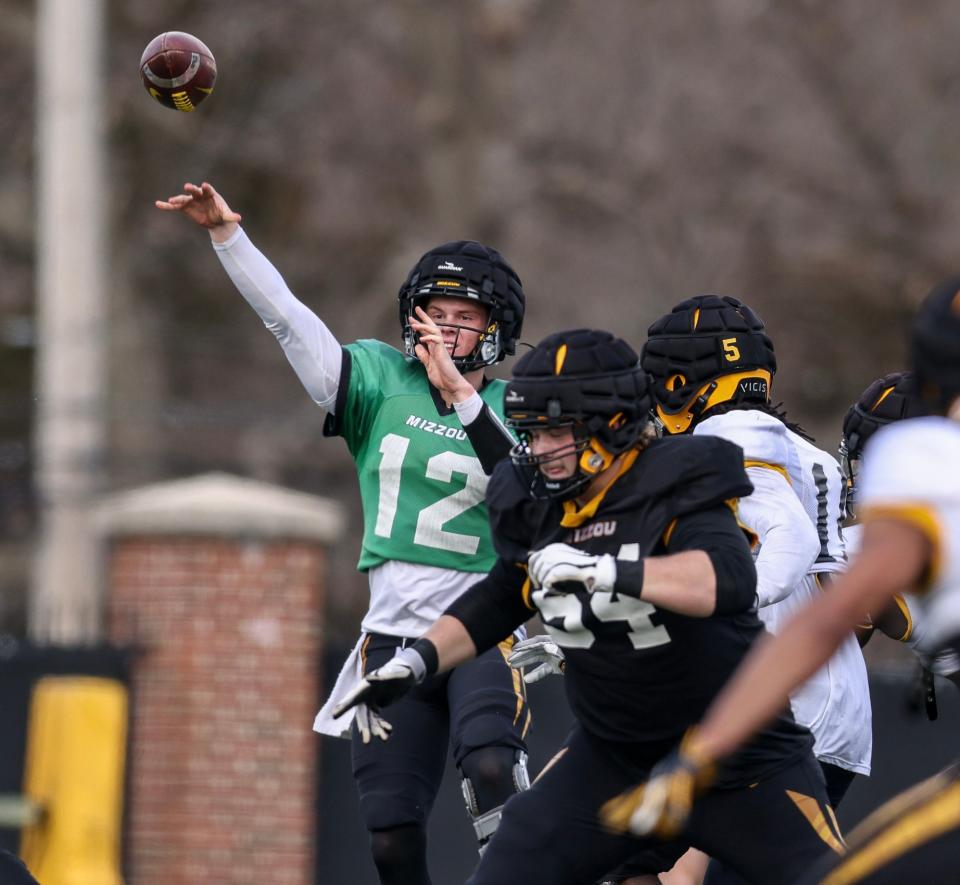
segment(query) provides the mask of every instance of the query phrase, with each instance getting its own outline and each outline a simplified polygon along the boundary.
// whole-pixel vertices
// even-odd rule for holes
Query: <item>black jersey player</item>
[[[456,601],[422,638],[371,674],[344,705],[386,706],[427,675],[471,658],[538,611],[549,633],[566,653],[565,688],[577,722],[562,749],[529,791],[513,796],[471,882],[476,885],[517,881],[591,884],[648,845],[651,873],[666,869],[691,843],[728,862],[753,881],[789,881],[838,841],[830,820],[823,783],[810,750],[811,736],[786,713],[716,773],[724,788],[701,806],[683,837],[665,845],[652,839],[644,843],[602,828],[598,810],[643,771],[698,718],[762,630],[753,608],[756,577],[747,537],[736,519],[736,499],[751,492],[739,447],[716,438],[657,439],[650,428],[648,380],[633,349],[604,331],[577,330],[552,335],[519,361],[505,391],[505,412],[523,442],[493,473],[487,497],[498,561],[490,575]]]

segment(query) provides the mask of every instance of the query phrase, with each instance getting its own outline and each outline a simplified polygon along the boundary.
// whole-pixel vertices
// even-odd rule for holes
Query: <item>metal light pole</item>
[[[101,571],[98,547],[89,516],[93,499],[102,489],[105,432],[106,258],[105,240],[106,194],[103,93],[105,88],[104,57],[105,3],[101,0],[39,0],[37,27],[37,178],[38,182],[36,407],[35,418],[36,484],[40,505],[40,530],[29,610],[29,631],[33,640],[51,644],[93,643],[101,637]]]

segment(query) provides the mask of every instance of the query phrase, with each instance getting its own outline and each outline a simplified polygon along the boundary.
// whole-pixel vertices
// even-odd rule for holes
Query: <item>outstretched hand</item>
[[[233,233],[238,223],[242,220],[241,215],[233,211],[212,185],[206,182],[199,186],[188,182],[183,186],[183,193],[172,196],[166,201],[159,200],[155,201],[156,208],[167,211],[178,211],[199,225],[210,230],[214,239],[225,239]],[[215,231],[223,236],[215,236]]]
[[[462,402],[474,393],[474,388],[466,379],[454,363],[451,354],[443,340],[442,330],[422,307],[417,306],[409,319],[410,326],[417,333],[419,342],[415,347],[416,356],[424,366],[430,382],[449,403]]]

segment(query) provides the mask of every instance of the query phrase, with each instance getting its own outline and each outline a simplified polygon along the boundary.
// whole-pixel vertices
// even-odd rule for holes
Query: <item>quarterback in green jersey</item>
[[[489,474],[514,442],[502,425],[504,382],[485,379],[485,369],[514,353],[525,312],[521,279],[498,252],[472,240],[447,243],[425,253],[411,270],[398,295],[402,350],[372,339],[342,346],[318,316],[292,294],[280,274],[239,227],[240,218],[208,182],[156,203],[161,210],[177,211],[209,230],[214,250],[232,281],[275,336],[312,399],[327,412],[324,434],[343,436],[358,469],[364,524],[359,569],[368,575],[371,596],[360,637],[314,727],[318,732],[352,738],[354,772],[375,865],[383,885],[428,885],[425,822],[440,783],[449,742],[461,774],[464,798],[482,849],[497,828],[505,799],[528,785],[524,737],[530,721],[522,682],[506,663],[512,636],[470,663],[423,683],[391,712],[398,736],[386,743],[389,726],[372,710],[334,720],[329,711],[369,672],[412,643],[466,590],[483,578],[495,561],[484,498]]]

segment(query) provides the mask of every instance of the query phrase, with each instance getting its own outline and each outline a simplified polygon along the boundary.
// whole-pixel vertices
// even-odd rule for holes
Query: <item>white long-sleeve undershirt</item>
[[[342,366],[342,348],[335,336],[313,311],[296,298],[277,269],[254,245],[241,227],[223,243],[213,243],[213,247],[221,263],[235,286],[278,340],[289,362],[314,402],[329,413],[334,413]],[[472,395],[462,402],[453,405],[463,427],[471,426],[483,412],[484,401],[475,390]],[[490,420],[502,427],[495,414],[489,411]],[[509,447],[512,442],[507,431],[503,429]]]
[[[213,244],[214,250],[233,283],[280,343],[288,360],[311,398],[327,412],[334,412],[341,371],[342,350],[339,342],[317,315],[294,296],[279,272],[255,246],[242,229],[238,229],[226,242]]]
[[[761,608],[783,600],[797,588],[816,560],[820,550],[818,534],[786,478],[778,472],[766,467],[748,467],[747,473],[754,488],[753,494],[739,500],[739,519],[759,536],[760,546],[756,561],[758,604]]]

